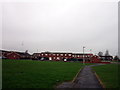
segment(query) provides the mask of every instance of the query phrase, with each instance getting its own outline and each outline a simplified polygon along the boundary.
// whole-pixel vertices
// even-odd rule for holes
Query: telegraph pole
[[[84,49],[85,47],[83,45],[83,66],[85,62],[84,53]]]
[[[90,49],[90,53],[92,54],[92,49]]]
[[[92,49],[90,49],[90,54],[92,54]],[[89,59],[91,63],[91,56],[89,56]]]

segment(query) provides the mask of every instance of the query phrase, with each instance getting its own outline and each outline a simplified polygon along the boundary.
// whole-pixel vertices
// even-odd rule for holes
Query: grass
[[[118,65],[116,64],[107,64],[105,65],[97,66],[93,67],[93,70],[96,72],[100,79],[102,81],[106,88],[118,88],[119,84],[118,86]]]
[[[52,88],[57,84],[65,81],[69,81],[73,79],[82,66],[83,66],[82,63],[70,62],[64,62],[44,61],[40,61],[24,60],[4,60],[2,61],[2,65],[3,73],[2,71],[3,78],[2,87],[5,88]],[[85,65],[89,65],[91,64],[87,64]]]

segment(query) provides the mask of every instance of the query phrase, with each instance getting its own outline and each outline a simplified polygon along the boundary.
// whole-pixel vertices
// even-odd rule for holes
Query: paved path
[[[102,87],[99,82],[98,80],[93,72],[91,67],[94,66],[99,65],[101,64],[95,64],[97,65],[92,65],[86,66],[81,70],[77,77],[74,81],[75,82],[65,82],[60,85],[57,86],[57,88],[101,88],[102,90]]]

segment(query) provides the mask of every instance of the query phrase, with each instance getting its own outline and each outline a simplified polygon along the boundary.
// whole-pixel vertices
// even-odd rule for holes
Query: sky
[[[95,54],[97,54],[101,50],[104,54],[107,49],[111,55],[116,55],[118,52],[118,3],[111,0],[108,3],[108,0],[100,1],[96,2],[90,1],[83,2],[79,0],[42,0],[36,1],[30,0],[31,2],[27,0],[19,2],[15,0],[12,1],[14,2],[7,2],[0,4],[0,17],[2,20],[0,23],[0,28],[2,28],[1,34],[2,40],[2,44],[0,44],[2,47],[1,49],[9,50],[22,51],[28,50],[31,53],[46,51],[57,52],[67,52],[82,53],[83,51],[83,46],[85,46],[85,52],[87,53],[91,52]]]

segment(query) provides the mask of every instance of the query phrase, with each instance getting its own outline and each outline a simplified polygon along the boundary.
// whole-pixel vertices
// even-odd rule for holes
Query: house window
[[[57,57],[58,60],[61,58]]]
[[[49,60],[52,60],[51,56],[50,58],[49,56]]]

